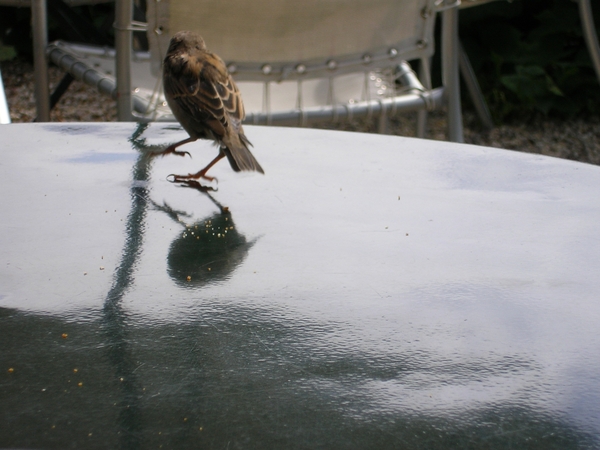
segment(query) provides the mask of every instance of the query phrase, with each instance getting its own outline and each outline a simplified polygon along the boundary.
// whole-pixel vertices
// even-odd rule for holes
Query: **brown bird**
[[[264,174],[263,169],[251,153],[248,147],[252,145],[245,135],[241,123],[245,116],[244,108],[240,93],[221,58],[215,54],[208,51],[202,37],[191,31],[182,31],[175,34],[170,41],[169,48],[163,64],[163,81],[165,97],[175,117],[187,132],[190,137],[167,147],[160,155],[165,155],[171,153],[183,156],[190,153],[175,150],[181,145],[201,139],[212,139],[219,147],[219,155],[198,173],[186,175],[173,175],[175,182],[193,180],[203,178],[211,181],[215,178],[206,176],[206,172],[221,159],[226,156],[234,171],[256,171]]]

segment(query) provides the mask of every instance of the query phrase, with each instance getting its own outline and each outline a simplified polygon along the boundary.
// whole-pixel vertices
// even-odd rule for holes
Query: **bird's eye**
[[[188,85],[188,89],[190,93],[194,93],[198,89],[198,85],[197,83],[193,83],[193,84]]]

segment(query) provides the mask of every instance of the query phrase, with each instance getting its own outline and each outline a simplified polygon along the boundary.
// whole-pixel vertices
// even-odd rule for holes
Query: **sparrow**
[[[204,41],[199,34],[189,31],[180,31],[172,37],[163,65],[163,83],[166,100],[175,117],[189,135],[189,138],[173,144],[160,153],[164,156],[171,153],[181,156],[189,155],[188,152],[175,150],[181,145],[201,139],[212,139],[219,147],[219,154],[204,168],[197,173],[185,175],[172,175],[172,182],[184,182],[201,178],[212,181],[216,178],[205,175],[207,171],[225,156],[234,171],[254,171],[265,173],[248,148],[252,145],[245,135],[242,126],[245,113],[241,95],[224,62],[219,56],[208,51]]]

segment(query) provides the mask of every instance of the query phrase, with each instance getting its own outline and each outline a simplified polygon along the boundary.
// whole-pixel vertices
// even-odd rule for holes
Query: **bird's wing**
[[[211,129],[216,136],[223,137],[228,126],[229,120],[241,122],[244,117],[244,110],[239,91],[233,80],[228,73],[222,60],[215,55],[205,52],[199,55],[191,56],[183,66],[181,72],[176,76],[170,75],[165,77],[165,90],[171,93],[181,109],[198,124],[203,124]]]

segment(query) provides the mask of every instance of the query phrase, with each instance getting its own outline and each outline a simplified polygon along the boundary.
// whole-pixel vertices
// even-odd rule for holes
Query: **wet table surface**
[[[600,167],[495,149],[406,138],[299,129],[248,127],[246,132],[267,175],[234,173],[224,160],[211,173],[219,178],[218,191],[208,193],[168,182],[168,174],[197,171],[217,153],[207,141],[186,145],[193,158],[147,156],[186,135],[174,124],[12,124],[1,128],[0,309],[0,448],[478,448],[599,448],[600,440]]]

